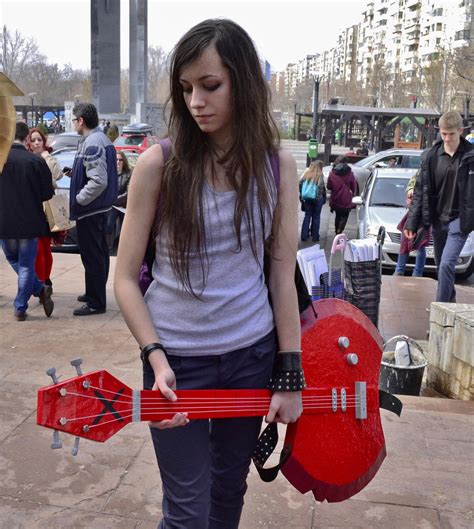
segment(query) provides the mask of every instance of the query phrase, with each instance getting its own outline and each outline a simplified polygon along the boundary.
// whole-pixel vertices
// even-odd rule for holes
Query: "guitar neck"
[[[134,413],[134,420],[149,421],[158,421],[171,418],[175,413],[187,413],[189,419],[229,418],[240,417],[265,416],[269,409],[272,393],[268,390],[254,389],[244,389],[240,390],[176,390],[177,400],[172,402],[164,398],[159,391],[146,390],[134,392],[134,407],[139,406],[140,413]],[[357,387],[351,391],[347,388],[311,388],[303,391],[303,414],[319,414],[340,411],[344,412],[350,408],[355,408],[356,415],[363,414],[366,409],[366,401],[365,390],[362,395]]]

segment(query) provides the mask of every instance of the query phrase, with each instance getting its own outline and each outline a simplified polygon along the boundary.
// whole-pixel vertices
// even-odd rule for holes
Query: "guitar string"
[[[213,414],[245,412],[249,411],[261,413],[263,417],[268,411],[268,406],[263,407],[237,408],[202,408],[186,410],[187,414],[200,413]],[[92,425],[89,427],[93,427],[107,424],[113,422],[118,422],[133,416],[131,415],[132,409],[127,409],[123,410],[115,410],[124,413],[130,413],[130,414],[119,418],[115,418],[108,421],[104,421],[96,425]],[[141,415],[148,413],[157,413],[157,412],[174,414],[180,412],[177,410],[170,410],[167,408],[148,409],[142,410]],[[96,414],[98,415],[93,415],[71,418],[65,418],[68,423],[72,422],[83,421],[89,419],[95,419],[103,414]],[[332,410],[332,406],[326,405],[310,405],[308,406],[303,406],[303,411],[308,411],[317,409],[324,410]],[[345,409],[357,408],[358,402],[346,403]],[[336,411],[343,411],[341,405],[339,405]]]
[[[180,398],[177,402],[182,405],[203,405],[207,404],[213,408],[217,406],[227,405],[235,402],[235,406],[258,404],[263,402],[268,406],[270,403],[270,399],[266,397],[262,398],[250,398],[238,399],[234,398],[216,399],[209,398],[207,399],[184,399]],[[327,404],[332,404],[332,396],[325,397],[311,396],[307,395],[302,397],[303,405],[312,403]],[[167,410],[169,408],[149,408],[155,404],[171,405],[170,401],[165,400],[162,396],[161,398],[151,399],[147,403],[141,402],[141,409],[151,409],[156,410],[163,409]],[[69,392],[67,395],[98,401],[102,400],[96,396],[80,394],[73,392]],[[360,397],[354,394],[350,394],[346,396],[346,403],[357,401]],[[118,399],[114,402],[115,407],[118,404],[131,404],[131,401],[122,401]],[[341,400],[341,396],[339,394],[336,399]],[[187,400],[191,400],[193,402],[182,402]]]
[[[249,400],[254,401],[269,401],[270,397],[266,396],[258,397],[234,397],[214,397],[210,396],[208,397],[179,397],[179,401],[189,401],[196,402],[200,401],[221,402],[235,401],[237,399],[240,401],[245,401]],[[302,399],[305,400],[311,399],[326,400],[332,401],[332,395],[306,395],[303,393]],[[153,402],[159,402],[165,399],[162,397],[141,397],[139,401],[148,403]],[[86,398],[99,400],[99,397],[72,392],[67,391],[67,395],[71,395]],[[133,402],[133,398],[126,395],[120,395],[120,397],[114,401],[115,403],[122,402]],[[105,390],[91,386],[91,389],[95,389],[100,390],[104,393],[110,393],[115,396],[116,392]],[[350,398],[351,396],[355,396],[355,394],[346,393],[346,398]],[[338,393],[338,397],[340,398],[340,393]]]

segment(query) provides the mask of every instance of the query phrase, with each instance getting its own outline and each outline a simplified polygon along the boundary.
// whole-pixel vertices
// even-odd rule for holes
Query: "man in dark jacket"
[[[109,252],[106,239],[106,217],[117,197],[118,180],[115,147],[100,129],[96,107],[92,104],[79,103],[73,109],[75,130],[84,138],[79,144],[71,175],[70,198],[70,217],[77,221],[77,232],[81,258],[85,271],[85,293],[77,298],[85,304],[72,312],[76,316],[84,316],[103,313],[106,311],[106,286],[109,270]]]
[[[49,200],[54,194],[51,173],[44,159],[28,151],[26,147],[29,130],[25,123],[20,122],[16,124],[15,139],[0,177],[0,241],[7,260],[18,275],[18,287],[14,305],[14,316],[19,321],[25,321],[28,301],[32,295],[38,296],[47,317],[51,316],[55,305],[51,298],[52,288],[40,282],[35,273],[34,265],[39,237],[48,234],[47,222],[43,208],[43,201]]]
[[[405,227],[404,233],[407,238],[413,239],[418,229],[423,226],[427,228],[432,224],[435,256],[438,273],[438,285],[436,301],[445,302],[456,302],[455,281],[455,265],[469,234],[474,228],[474,153],[473,146],[461,136],[463,129],[462,119],[458,112],[450,111],[441,116],[439,123],[441,139],[435,143],[422,160],[422,164],[415,187],[412,206]]]

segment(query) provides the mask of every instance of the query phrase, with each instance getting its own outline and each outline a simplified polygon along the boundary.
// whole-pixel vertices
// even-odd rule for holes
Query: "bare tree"
[[[14,82],[18,83],[24,76],[29,66],[34,63],[40,61],[44,61],[45,57],[40,53],[35,39],[24,37],[17,29],[13,35],[8,29],[5,24],[2,29],[1,40],[1,54],[0,52],[1,62],[0,66],[3,70]]]
[[[148,49],[148,100],[153,103],[164,103],[167,97],[169,90],[169,74],[166,67],[167,65],[167,56],[164,50],[159,46],[150,46]]]

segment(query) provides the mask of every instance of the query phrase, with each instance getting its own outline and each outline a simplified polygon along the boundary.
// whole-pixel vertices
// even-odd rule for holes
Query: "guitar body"
[[[378,384],[383,342],[376,328],[364,314],[349,303],[336,299],[325,299],[312,304],[318,316],[316,320],[311,307],[301,314],[303,362],[307,387],[334,388],[337,393],[336,410],[327,409],[315,419],[310,415],[303,415],[296,423],[288,425],[284,451],[289,455],[281,470],[285,476],[302,494],[311,490],[318,501],[336,502],[349,498],[361,490],[375,475],[386,454],[379,408]],[[357,381],[366,381],[367,409],[367,419],[357,419],[354,412],[354,386]],[[347,409],[343,412],[340,398],[342,388],[347,392]],[[357,353],[358,363],[352,366],[347,360],[348,353]],[[349,338],[349,348],[339,346],[338,340],[341,336]]]

